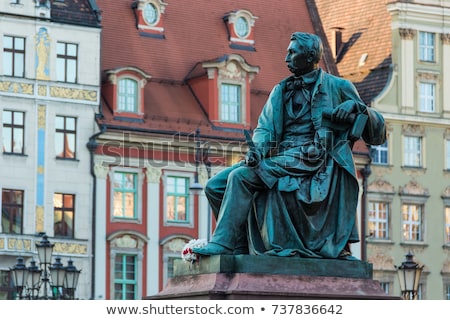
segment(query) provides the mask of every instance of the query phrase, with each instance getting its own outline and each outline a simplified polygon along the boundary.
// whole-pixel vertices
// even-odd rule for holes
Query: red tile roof
[[[352,81],[356,86],[363,100],[368,104],[378,95],[385,86],[390,73],[391,55],[392,46],[391,19],[386,7],[387,1],[377,0],[373,1],[361,0],[315,0],[323,28],[327,36],[329,43],[332,43],[333,28],[342,28],[342,37],[343,45],[337,57],[337,66],[339,75]],[[367,54],[367,59],[363,65],[358,64],[363,54]]]
[[[102,12],[103,37],[102,44],[102,71],[119,67],[134,66],[153,76],[145,88],[145,115],[143,123],[130,123],[113,119],[111,111],[103,105],[104,118],[99,122],[111,126],[129,126],[142,131],[158,131],[192,133],[199,127],[202,135],[227,139],[243,139],[242,133],[216,130],[212,127],[202,109],[183,80],[197,63],[216,59],[222,56],[234,53],[243,56],[248,64],[259,67],[260,71],[251,84],[251,126],[255,127],[258,115],[272,87],[282,79],[290,74],[284,63],[284,59],[291,34],[296,31],[315,32],[304,1],[265,1],[263,5],[259,0],[235,1],[213,1],[208,0],[186,1],[169,1],[164,13],[164,39],[141,36],[136,28],[134,13],[129,0],[96,0]],[[255,23],[255,51],[231,49],[229,45],[227,30],[222,17],[232,10],[248,9],[257,19]]]

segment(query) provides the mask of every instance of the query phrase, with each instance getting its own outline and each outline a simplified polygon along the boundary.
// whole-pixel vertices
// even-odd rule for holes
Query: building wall
[[[445,162],[448,157],[446,142],[450,125],[448,94],[450,83],[448,76],[449,52],[450,47],[449,34],[450,1],[413,1],[408,3],[398,2],[389,4],[387,8],[392,18],[392,58],[393,64],[392,77],[385,90],[374,102],[373,106],[382,112],[388,125],[388,163],[384,165],[373,164],[369,185],[369,199],[382,199],[390,203],[390,236],[388,240],[368,239],[368,260],[374,264],[374,274],[376,279],[391,284],[391,294],[400,295],[400,288],[395,271],[395,265],[399,266],[408,252],[413,253],[415,262],[425,265],[421,281],[422,288],[421,299],[448,299],[449,282],[448,280],[450,260],[449,242],[445,238],[445,206],[448,206],[448,189],[450,185],[449,172]],[[423,239],[419,241],[407,241],[402,238],[402,203],[419,203],[423,205]],[[422,164],[418,166],[407,166],[404,162],[404,136],[416,136],[422,139]],[[424,112],[419,110],[420,100],[419,86],[421,81],[436,83],[435,112]],[[422,62],[419,57],[419,35],[421,31],[429,32],[435,35],[435,62]]]
[[[65,266],[70,258],[76,267],[82,270],[76,296],[81,299],[89,299],[91,294],[91,251],[92,177],[90,173],[90,156],[86,144],[96,131],[95,116],[99,106],[100,28],[52,22],[50,7],[40,7],[33,1],[23,1],[19,4],[10,4],[11,1],[1,1],[0,6],[0,62],[4,59],[4,35],[21,37],[25,38],[25,77],[6,76],[1,62],[0,67],[0,119],[4,110],[22,111],[25,115],[25,150],[23,155],[0,153],[0,188],[24,190],[23,234],[11,234],[0,228],[0,269],[7,270],[16,263],[16,257],[23,256],[28,263],[36,253],[35,243],[41,241],[40,232],[45,232],[54,245],[54,255],[60,255]],[[54,237],[54,211],[53,196],[54,192],[75,194],[74,238]],[[55,116],[66,116],[76,118],[76,159],[57,159],[55,151]],[[58,41],[78,44],[78,56],[77,83],[56,82],[56,45]],[[0,128],[0,137],[3,144],[4,128]]]

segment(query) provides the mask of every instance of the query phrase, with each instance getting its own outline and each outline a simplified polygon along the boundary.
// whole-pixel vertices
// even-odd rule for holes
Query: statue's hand
[[[349,100],[342,103],[335,108],[334,109],[331,116],[331,120],[334,122],[349,122],[351,114],[356,111],[355,110],[355,105],[354,101],[350,100]]]
[[[261,161],[262,157],[262,155],[260,151],[256,149],[250,149],[247,153],[245,157],[245,162],[247,166],[254,167]]]

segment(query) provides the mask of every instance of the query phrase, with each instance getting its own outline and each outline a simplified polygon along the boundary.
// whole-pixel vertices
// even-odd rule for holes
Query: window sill
[[[400,246],[407,247],[420,247],[424,248],[430,246],[427,243],[418,241],[402,241],[401,243],[400,241]]]
[[[111,223],[123,223],[138,224],[142,224],[142,221],[140,219],[136,218],[128,218],[116,217],[112,217]]]
[[[55,157],[56,160],[69,161],[79,162],[80,160],[76,158],[69,158],[59,157]]]
[[[371,244],[375,244],[380,245],[378,244],[387,245],[392,245],[396,244],[390,239],[379,239],[369,238],[371,239],[367,239],[366,242]]]
[[[23,153],[6,152],[5,152],[3,152],[4,157],[5,156],[9,156],[24,157],[28,157],[28,155]]]

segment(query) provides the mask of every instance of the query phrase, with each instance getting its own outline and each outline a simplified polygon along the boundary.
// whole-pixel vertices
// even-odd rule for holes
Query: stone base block
[[[400,298],[386,295],[377,281],[372,279],[372,267],[368,262],[339,260],[287,258],[244,255],[240,256],[220,256],[204,257],[199,261],[191,265],[181,262],[175,265],[175,276],[169,280],[167,286],[159,293],[144,299],[157,300],[165,299],[172,300],[180,299],[223,300],[314,300],[331,299],[335,300],[350,299],[376,299],[391,300]]]

